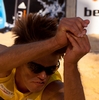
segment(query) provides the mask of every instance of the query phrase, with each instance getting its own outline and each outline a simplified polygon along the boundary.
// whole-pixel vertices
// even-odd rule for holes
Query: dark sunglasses
[[[48,66],[50,67],[45,67],[39,64],[33,62],[29,62],[28,65],[29,68],[36,74],[41,73],[39,72],[45,71],[47,75],[51,75],[55,73],[55,71],[59,68],[60,64],[59,60],[57,64],[58,65]]]

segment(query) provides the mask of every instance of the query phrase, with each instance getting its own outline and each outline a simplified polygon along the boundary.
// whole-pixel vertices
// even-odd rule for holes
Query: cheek
[[[27,73],[25,72],[22,77],[23,77],[24,81],[27,81],[25,82],[30,81],[36,78],[36,75],[32,73],[28,72],[30,73]]]
[[[36,76],[29,73],[30,74],[27,73],[26,72],[22,78],[24,84],[28,90],[32,92],[33,91],[34,92],[37,87],[36,87],[34,83],[35,81],[36,79],[37,81],[37,77]],[[34,81],[34,82],[33,83],[33,81]]]
[[[32,71],[31,73],[31,69],[30,71],[29,69],[25,67],[23,71],[22,69],[21,75],[23,82],[26,83],[32,79],[36,77],[35,73],[34,75]]]

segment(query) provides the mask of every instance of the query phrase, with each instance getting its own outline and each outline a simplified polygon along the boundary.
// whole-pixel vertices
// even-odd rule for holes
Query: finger
[[[90,44],[89,40],[87,35],[85,35],[83,37],[84,39],[84,43],[83,43],[85,47],[87,52],[89,52],[91,47]]]
[[[90,45],[87,35],[85,35],[81,38],[78,38],[72,35],[72,36],[75,40],[83,52],[86,53],[90,51]]]
[[[75,37],[74,35],[70,34],[70,36],[71,36],[75,39],[76,43],[80,46],[79,47],[83,48],[85,46],[83,45],[85,41],[84,39],[86,39],[84,37],[82,38]]]
[[[67,33],[67,37],[72,46],[73,47],[74,47],[78,48],[79,46],[76,40],[74,39],[76,38],[72,38],[76,36],[71,35],[73,34]]]
[[[86,34],[87,30],[83,28],[87,27],[88,23],[89,25],[89,20],[82,20],[81,18],[77,17],[78,22],[77,20],[76,23],[80,31],[80,34],[79,32],[78,37],[83,37],[84,34]]]
[[[65,18],[61,19],[59,26],[60,26],[62,30],[66,32],[67,31],[68,32],[69,31],[73,34],[78,37],[83,37],[83,34],[85,34],[85,32],[83,32],[84,28],[84,23],[87,24],[89,23],[88,20],[82,20],[82,19],[78,17],[76,18]]]
[[[79,17],[77,17],[78,21],[76,21],[77,25],[81,32],[78,37],[83,37],[84,33],[85,35],[87,31],[85,31],[87,30],[83,28],[87,27],[90,22],[88,19],[84,20]]]
[[[68,32],[69,31],[76,36],[81,36],[77,34],[81,34],[83,30],[83,27],[81,22],[76,18],[65,18],[61,20],[60,25],[65,32],[67,31]]]
[[[81,19],[83,18],[77,17],[80,22],[81,22],[83,27],[87,27],[90,22],[88,19],[85,20]]]
[[[85,21],[84,19],[84,27],[87,27],[90,22],[87,18]]]
[[[83,37],[85,34],[86,36],[87,30],[85,29],[84,28],[81,34],[79,34],[79,37]]]
[[[67,33],[69,29],[69,32],[76,36],[80,36],[77,34],[81,34],[83,30],[83,28],[81,24],[82,23],[75,21],[77,22],[71,21],[67,22],[68,24],[67,29]],[[78,24],[79,24],[79,25],[78,26]],[[82,28],[82,29],[81,30],[81,28]]]

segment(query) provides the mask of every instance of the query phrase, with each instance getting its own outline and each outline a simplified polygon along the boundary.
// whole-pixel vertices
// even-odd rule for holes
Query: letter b
[[[91,10],[88,10],[86,6],[84,9],[84,16],[91,16],[91,12],[92,14]]]

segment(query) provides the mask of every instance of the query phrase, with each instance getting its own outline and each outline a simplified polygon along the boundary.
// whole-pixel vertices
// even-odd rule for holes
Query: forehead
[[[34,61],[34,62],[47,67],[47,66],[51,66],[56,65],[59,60],[60,56],[59,58],[59,55],[55,55],[51,54],[52,55],[48,55],[38,59]]]

